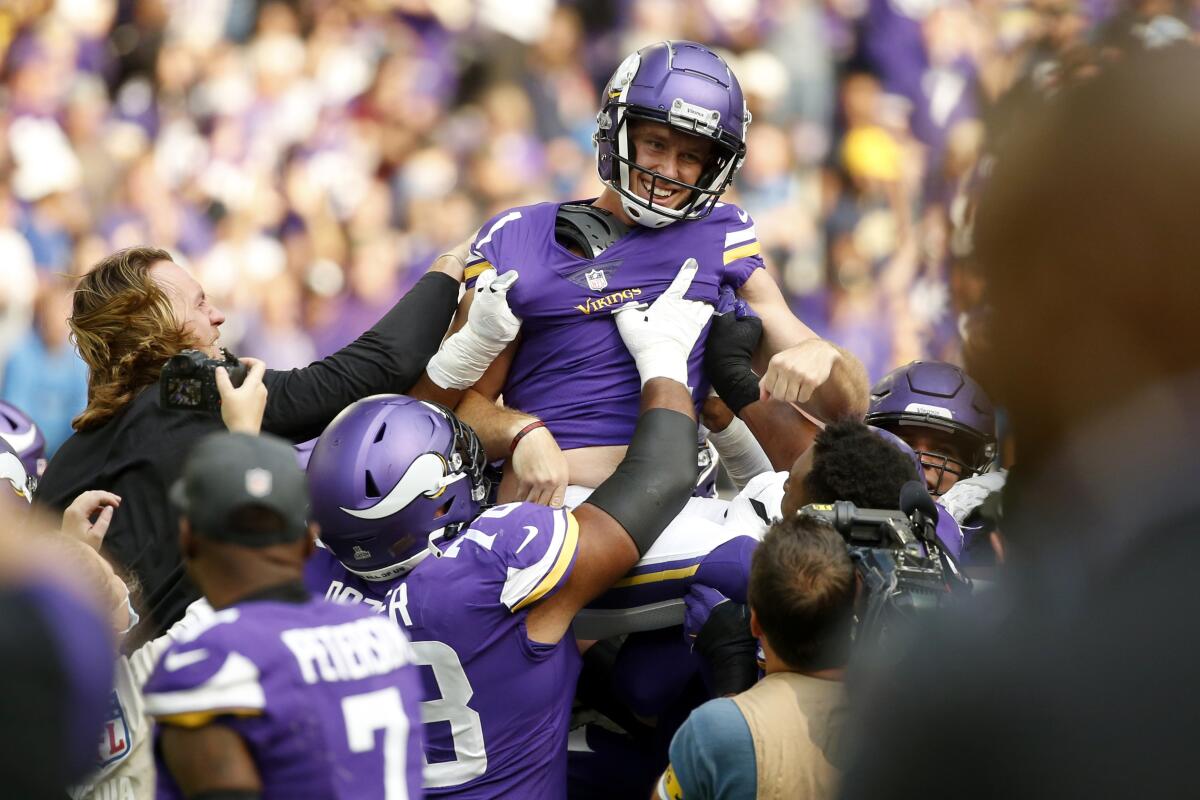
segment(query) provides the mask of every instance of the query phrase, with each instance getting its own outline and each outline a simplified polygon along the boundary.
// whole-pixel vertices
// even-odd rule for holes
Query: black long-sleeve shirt
[[[206,434],[224,429],[219,415],[160,408],[157,383],[142,390],[126,408],[103,425],[73,434],[56,452],[38,486],[37,503],[61,510],[83,491],[102,488],[123,498],[104,541],[104,552],[139,580],[146,620],[139,628],[137,641],[157,635],[182,615],[187,605],[199,595],[184,573],[178,545],[178,523],[168,501],[168,491],[181,474],[183,461],[191,446]],[[443,273],[428,273],[370,330],[335,354],[306,367],[287,371],[266,370],[264,382],[269,391],[262,430],[299,442],[315,437],[346,405],[372,394],[405,392],[415,383],[439,345],[457,305],[459,283]]]

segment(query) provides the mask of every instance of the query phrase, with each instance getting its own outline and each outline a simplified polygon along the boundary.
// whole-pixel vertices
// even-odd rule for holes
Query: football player
[[[366,603],[408,631],[419,662],[430,667],[423,713],[427,734],[426,796],[552,800],[566,797],[567,726],[581,658],[570,627],[577,611],[630,569],[687,501],[695,481],[696,422],[687,384],[687,360],[713,309],[704,302],[683,299],[699,267],[690,258],[667,290],[648,308],[629,306],[616,313],[616,334],[629,350],[642,384],[642,411],[626,455],[613,473],[574,511],[529,503],[504,504],[479,513],[487,493],[482,450],[474,433],[444,408],[402,396],[371,397],[347,408],[322,435],[311,456],[308,471],[313,498],[312,517],[321,524],[323,544],[306,568],[307,585],[332,599]]]
[[[189,456],[171,497],[181,511],[180,547],[189,572],[215,612],[178,636],[164,652],[143,690],[146,712],[157,720],[158,798],[342,798],[394,800],[420,796],[421,726],[418,721],[419,676],[410,644],[397,627],[363,609],[329,603],[308,593],[300,581],[305,559],[313,550],[314,530],[305,520],[308,499],[304,478],[289,444],[275,437],[222,432],[201,439]]]
[[[926,482],[932,495],[941,496],[953,487],[957,481],[984,473],[992,467],[996,446],[995,415],[991,401],[981,387],[960,368],[950,363],[915,361],[891,372],[873,387],[866,422],[892,432],[908,443],[921,458]]]
[[[984,510],[984,503],[1003,489],[1007,472],[994,466],[997,444],[995,415],[992,402],[980,386],[959,367],[949,363],[916,361],[892,371],[873,387],[866,421],[899,436],[918,453],[928,488],[961,527],[964,538],[964,563],[971,567],[991,567],[1004,562],[1004,541],[996,526],[995,514]]]
[[[750,116],[736,77],[719,55],[692,41],[667,41],[645,47],[623,60],[606,87],[594,137],[603,192],[591,200],[523,206],[499,213],[481,227],[466,265],[467,291],[458,309],[461,320],[473,301],[476,278],[494,268],[501,276],[518,269],[526,276],[508,292],[513,311],[523,322],[520,339],[512,343],[475,386],[481,394],[541,419],[564,450],[572,484],[594,488],[611,473],[624,454],[638,418],[639,378],[632,360],[607,318],[608,311],[628,302],[654,300],[673,281],[681,252],[695,257],[700,267],[687,297],[716,304],[722,286],[731,287],[763,318],[765,334],[758,355],[763,391],[776,399],[798,401],[823,420],[863,414],[868,386],[862,365],[853,355],[820,338],[792,315],[779,289],[765,271],[753,221],[745,211],[719,201],[744,159]],[[460,354],[440,352],[430,363],[422,391],[451,405],[475,377],[462,371]],[[690,354],[686,382],[697,405],[706,394],[701,347]]]

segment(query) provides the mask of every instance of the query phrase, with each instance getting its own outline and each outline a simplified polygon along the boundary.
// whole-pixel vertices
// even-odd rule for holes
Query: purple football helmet
[[[962,478],[987,471],[995,453],[995,417],[992,403],[979,385],[958,367],[949,363],[916,361],[892,371],[872,388],[866,423],[890,431],[904,440],[923,429],[947,437],[962,456],[961,460],[946,454],[916,449],[923,467],[935,470],[940,485],[942,473],[948,470]]]
[[[311,498],[311,519],[319,524],[321,542],[351,571],[370,580],[383,580],[408,572],[430,552],[431,545],[451,537],[477,516],[490,487],[483,474],[487,459],[475,433],[444,407],[399,395],[379,395],[361,400],[345,408],[328,426],[317,441],[308,463],[307,474]]]
[[[4,439],[0,437],[0,481],[7,482],[15,494],[23,499],[28,503],[32,503],[37,481],[36,477],[27,472],[24,464],[15,449]]]
[[[627,57],[614,73],[605,89],[603,106],[598,115],[594,141],[600,178],[620,195],[624,211],[640,225],[657,229],[679,220],[698,219],[709,214],[743,162],[746,151],[746,133],[751,118],[736,77],[721,58],[703,45],[686,41],[669,41],[647,46]],[[630,123],[638,119],[666,124],[677,130],[712,141],[713,154],[696,184],[685,183],[638,166],[630,139]],[[677,210],[638,196],[633,183],[643,176],[650,178],[651,199],[658,187],[690,190],[690,198]]]
[[[22,462],[28,475],[34,478],[40,477],[45,467],[45,437],[32,418],[16,407],[6,402],[0,401],[0,438],[9,444]]]

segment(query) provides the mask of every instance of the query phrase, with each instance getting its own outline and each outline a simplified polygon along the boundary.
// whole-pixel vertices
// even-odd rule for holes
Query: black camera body
[[[162,368],[159,381],[160,405],[164,408],[220,413],[221,404],[220,396],[216,383],[216,369],[221,366],[225,368],[234,387],[240,387],[249,371],[234,355],[223,349],[224,359],[211,359],[198,350],[188,349],[170,358]]]
[[[800,513],[818,518],[832,525],[845,540],[863,586],[863,602],[859,605],[855,642],[885,645],[891,634],[907,627],[927,613],[956,602],[970,591],[970,581],[959,572],[953,560],[942,548],[935,534],[936,516],[931,517],[918,507],[909,515],[897,510],[859,509],[852,503],[842,501],[831,505],[811,504],[802,508]]]

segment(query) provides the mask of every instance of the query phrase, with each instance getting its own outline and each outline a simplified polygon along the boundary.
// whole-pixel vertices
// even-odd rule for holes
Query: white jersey
[[[712,498],[692,497],[681,512],[666,528],[617,588],[629,583],[647,584],[671,579],[682,572],[693,573],[696,565],[715,549],[739,536],[747,536],[761,540],[770,523],[741,513],[731,516],[735,506],[751,509],[761,504],[778,518],[783,482],[789,473],[766,473],[752,480],[732,502]],[[681,596],[639,604],[605,608],[589,607],[580,612],[575,621],[575,635],[581,639],[600,639],[636,631],[661,629],[682,623],[685,605]],[[569,486],[566,493],[566,506],[573,508],[585,501],[592,490],[583,487]]]
[[[996,470],[958,481],[939,499],[940,504],[946,508],[960,525],[964,524],[968,519],[990,495],[1003,489],[1006,481],[1007,472],[1003,470]]]
[[[764,472],[751,479],[742,490],[730,501],[723,526],[737,534],[753,536],[761,540],[772,523],[782,518],[782,502],[784,495],[784,485],[788,477],[789,472]]]
[[[82,782],[70,788],[69,793],[73,800],[151,800],[155,795],[155,777],[152,728],[144,707],[142,688],[162,654],[173,641],[212,617],[214,612],[205,599],[200,599],[190,605],[181,619],[162,636],[145,644],[128,656],[119,657],[115,666],[115,679],[107,719],[99,737],[96,770]]]

